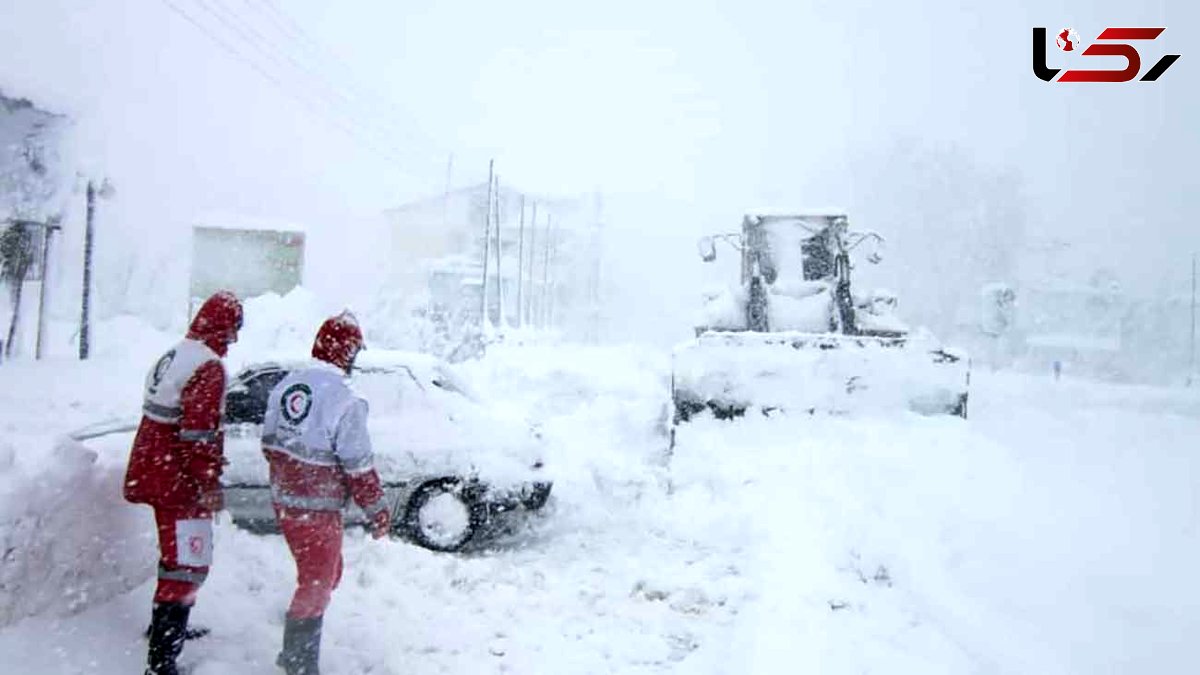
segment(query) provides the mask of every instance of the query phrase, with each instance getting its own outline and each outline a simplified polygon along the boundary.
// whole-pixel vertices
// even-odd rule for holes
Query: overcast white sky
[[[113,176],[120,190],[122,222],[132,231],[184,231],[198,212],[214,209],[302,220],[317,228],[442,189],[451,152],[456,183],[484,177],[487,158],[494,155],[505,178],[535,192],[603,190],[611,194],[657,195],[679,210],[654,226],[683,234],[733,226],[747,205],[844,203],[854,176],[846,174],[846,157],[882,146],[899,135],[959,144],[985,161],[1021,170],[1031,201],[1031,231],[1090,243],[1081,255],[1110,262],[1129,257],[1133,275],[1150,275],[1200,246],[1198,171],[1200,100],[1200,13],[1190,1],[986,3],[616,1],[590,4],[543,0],[492,3],[460,1],[170,0],[283,82],[291,97],[157,0],[6,0],[0,27],[0,88],[66,111],[79,120],[93,164]],[[1140,46],[1146,69],[1162,52],[1184,55],[1159,82],[1112,85],[1046,84],[1030,70],[1030,28],[1074,26],[1086,42],[1109,25],[1167,26],[1158,42]],[[329,51],[316,54],[300,35],[278,32],[268,6],[280,10]],[[336,93],[312,82],[317,71],[337,85]],[[370,143],[351,139],[339,126],[354,126]],[[384,159],[363,146],[387,147]],[[1051,48],[1051,60],[1072,58]]]

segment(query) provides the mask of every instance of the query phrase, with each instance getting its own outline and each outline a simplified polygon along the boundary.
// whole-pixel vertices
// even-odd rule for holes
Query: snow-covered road
[[[1200,593],[1188,578],[1199,552],[1195,476],[1200,475],[1200,398],[1190,393],[986,373],[975,375],[971,421],[901,415],[863,419],[773,416],[730,423],[703,419],[684,429],[668,466],[662,425],[668,360],[663,353],[631,348],[540,347],[504,347],[465,369],[482,390],[516,411],[540,417],[554,449],[555,497],[545,513],[482,549],[463,555],[435,554],[398,541],[374,542],[355,531],[346,535],[346,575],[329,611],[322,662],[326,673],[744,673],[1189,672],[1196,649],[1189,639],[1200,627]],[[80,583],[100,598],[70,594],[75,613],[27,602],[38,614],[0,628],[0,671],[48,673],[131,673],[143,663],[151,583],[150,515],[114,497],[101,511],[119,514],[117,541],[72,519],[37,520],[73,530],[62,537],[103,550],[124,546],[109,565],[135,580],[127,586]],[[218,528],[215,564],[193,616],[214,634],[187,647],[183,660],[197,674],[271,672],[294,572],[282,539],[250,535],[225,523]],[[106,374],[65,363],[13,365],[21,389],[0,387],[8,413],[0,413],[13,454],[0,475],[0,534],[11,537],[29,477],[48,472],[54,437],[83,416],[79,408],[111,411],[135,406],[140,373],[115,362]],[[95,485],[115,489],[121,449],[98,448]],[[64,577],[31,573],[4,581],[29,586]],[[80,405],[40,415],[69,390]],[[44,564],[80,564],[56,552]],[[23,552],[12,549],[3,560],[10,570]]]

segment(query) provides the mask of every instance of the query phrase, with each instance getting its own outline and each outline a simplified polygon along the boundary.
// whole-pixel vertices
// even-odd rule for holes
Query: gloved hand
[[[201,491],[198,501],[199,506],[214,513],[223,510],[224,506],[224,500],[223,491],[219,485],[215,488]]]
[[[374,539],[379,539],[387,536],[391,528],[391,516],[388,509],[381,509],[369,521],[368,527]]]

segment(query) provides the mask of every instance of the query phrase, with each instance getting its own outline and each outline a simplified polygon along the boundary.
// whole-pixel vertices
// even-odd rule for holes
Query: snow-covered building
[[[303,283],[305,256],[306,228],[289,222],[279,222],[226,214],[211,214],[199,218],[192,228],[192,258],[190,272],[188,316],[207,297],[218,290],[233,290],[239,297],[247,298],[269,293],[284,295]]]
[[[493,325],[550,327],[576,332],[578,308],[595,304],[583,301],[595,294],[595,265],[580,265],[581,256],[599,254],[593,239],[595,221],[587,211],[588,200],[577,198],[548,198],[526,194],[499,181],[492,224],[488,224],[488,199],[492,192],[486,182],[470,185],[396,207],[384,212],[390,233],[390,246],[386,261],[388,284],[396,294],[418,299],[450,338],[479,329],[485,289],[487,294],[487,320]]]
[[[1129,309],[1130,300],[1115,281],[1094,279],[1092,283],[1083,284],[1061,280],[1026,286],[1021,291],[1020,332],[1024,338],[1026,363],[1029,367],[1049,373],[1055,361],[1060,362],[1067,371],[1116,379],[1127,379],[1129,374],[1123,365],[1122,344],[1123,324]]]
[[[1191,297],[1181,290],[1136,296],[1123,290],[1112,274],[1100,271],[1086,283],[1058,280],[1026,285],[1021,289],[1017,303],[1017,333],[1024,367],[1041,372],[1050,372],[1055,361],[1061,362],[1065,373],[1129,382],[1180,384],[1186,381],[1191,360]]]
[[[1122,326],[1121,339],[1130,371],[1138,380],[1176,384],[1195,380],[1197,373],[1187,371],[1195,366],[1193,336],[1193,299],[1189,293],[1179,291],[1132,299]]]

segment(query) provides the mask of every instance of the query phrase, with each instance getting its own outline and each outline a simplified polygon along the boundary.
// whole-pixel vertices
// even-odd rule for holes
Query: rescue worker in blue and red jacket
[[[220,291],[206,300],[195,315],[185,338],[160,357],[147,375],[144,388],[143,415],[132,446],[124,484],[124,496],[129,502],[149,505],[154,508],[160,555],[150,626],[147,675],[177,675],[176,660],[183,647],[190,612],[198,590],[207,576],[212,554],[212,514],[223,507],[220,479],[223,463],[224,438],[221,429],[227,375],[222,361],[230,344],[236,342],[243,318],[242,304],[232,292]]]
[[[352,313],[345,312],[326,320],[319,329],[312,348],[312,365],[292,371],[270,391],[263,427],[262,448],[269,463],[271,490],[276,516],[297,567],[297,586],[287,613],[282,650],[276,662],[290,675],[317,675],[323,615],[342,574],[343,508],[351,498],[368,517],[372,534],[378,540],[390,531],[390,514],[376,469],[367,426],[368,404],[348,387],[347,379],[357,355],[364,346],[362,332]]]

